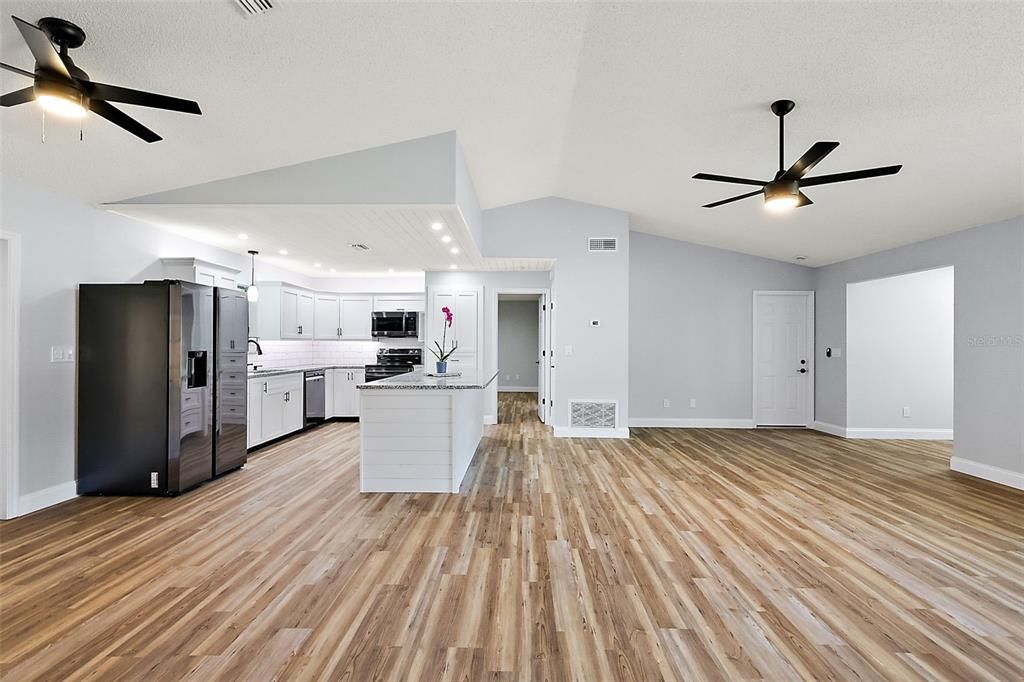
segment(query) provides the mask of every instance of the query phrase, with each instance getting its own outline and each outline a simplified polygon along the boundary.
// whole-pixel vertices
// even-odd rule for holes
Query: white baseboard
[[[752,419],[719,419],[697,418],[630,418],[629,427],[672,428],[735,429],[750,429],[755,427]]]
[[[852,439],[903,439],[926,440],[953,440],[953,429],[911,429],[889,428],[863,428],[847,427],[845,437]]]
[[[494,415],[485,415],[483,418],[483,425],[492,425],[497,424],[497,417]]]
[[[812,429],[843,438],[847,437],[847,428],[826,422],[816,421],[812,424]]]
[[[537,386],[528,387],[518,386],[498,386],[498,392],[526,392],[537,393],[539,389]]]
[[[554,436],[558,438],[608,438],[629,439],[629,429],[624,427],[612,428],[579,428],[560,426],[554,426]]]
[[[1017,472],[954,456],[950,460],[950,469],[954,471],[1017,489],[1024,490],[1024,473]]]
[[[18,500],[17,511],[17,516],[23,516],[77,497],[77,487],[75,481],[70,481],[20,496]]]

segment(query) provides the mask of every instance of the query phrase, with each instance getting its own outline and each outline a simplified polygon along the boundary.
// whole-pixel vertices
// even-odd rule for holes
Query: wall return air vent
[[[591,252],[613,252],[617,251],[617,238],[589,238],[588,243],[588,250]]]
[[[233,3],[247,16],[256,16],[261,15],[274,8],[271,0],[233,0]]]
[[[601,401],[569,400],[569,407],[570,427],[575,428],[610,429],[617,428],[617,401]]]

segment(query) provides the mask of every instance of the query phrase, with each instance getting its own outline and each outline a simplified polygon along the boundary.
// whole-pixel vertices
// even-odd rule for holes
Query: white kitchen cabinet
[[[237,290],[240,270],[193,258],[165,258],[161,259],[164,277],[171,279],[178,279],[204,285],[221,287],[226,289]]]
[[[340,295],[317,294],[315,298],[314,317],[314,339],[331,339],[336,340],[341,337]]]
[[[220,337],[219,342],[222,353],[247,353],[247,338],[240,334],[248,329],[248,324],[242,322],[248,318],[249,306],[245,293],[239,289],[220,289],[218,301],[220,319],[231,322],[219,325]]]
[[[441,343],[444,336],[446,348],[450,348],[453,340],[457,342],[458,348],[449,359],[453,370],[479,371],[481,358],[482,320],[481,308],[482,302],[482,293],[481,289],[447,290],[438,289],[430,292],[431,307],[427,312],[428,324],[424,354],[424,364],[429,367],[436,359],[430,351],[435,348],[434,342]],[[447,306],[453,314],[453,325],[445,331],[445,316],[440,310]]]
[[[371,295],[342,295],[340,299],[340,318],[341,338],[350,340],[371,339],[372,299]]]
[[[249,445],[251,447],[301,429],[304,424],[303,395],[303,385],[304,375],[300,372],[274,376],[250,378],[248,388],[249,406],[248,415],[250,421],[248,425]]]
[[[365,382],[365,369],[333,369],[332,406],[332,416],[339,417],[356,417],[359,413],[359,397],[356,386]]]
[[[256,322],[257,336],[261,339],[312,339],[314,335],[315,319],[314,321],[315,297],[313,292],[297,287],[281,283],[256,283],[260,293],[257,307]]]
[[[425,297],[422,295],[375,295],[373,298],[373,311],[378,312],[425,312]]]

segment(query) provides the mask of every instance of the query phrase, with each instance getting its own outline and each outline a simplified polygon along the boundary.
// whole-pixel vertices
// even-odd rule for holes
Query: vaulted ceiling
[[[40,142],[40,112],[30,104],[2,111],[2,171],[97,204],[456,129],[484,209],[552,194],[631,211],[633,229],[785,260],[806,254],[808,264],[822,264],[1024,213],[1024,5],[1017,3],[413,3],[339,3],[283,1],[263,17],[245,18],[230,0],[196,2],[3,1],[0,61],[31,69],[31,59],[7,14],[33,21],[52,14],[77,22],[89,38],[72,56],[95,80],[196,99],[203,107],[203,117],[123,107],[166,138],[148,146],[100,119],[89,118],[80,143],[77,124],[48,119],[45,144]],[[781,96],[796,100],[797,108],[787,119],[787,155],[791,161],[816,140],[839,140],[842,145],[815,169],[819,174],[903,162],[899,176],[809,189],[814,205],[783,215],[766,214],[757,198],[708,211],[699,205],[743,190],[689,179],[697,171],[770,178],[775,169],[777,128],[767,104]],[[0,81],[5,92],[26,86],[22,76],[3,72]]]

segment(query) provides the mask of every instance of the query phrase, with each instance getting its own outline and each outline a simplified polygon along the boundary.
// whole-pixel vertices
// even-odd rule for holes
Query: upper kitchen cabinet
[[[372,297],[368,295],[317,294],[315,298],[315,338],[330,340],[363,340],[371,338],[371,321]]]
[[[375,295],[373,298],[373,312],[425,312],[425,297],[421,294],[410,294],[406,295],[398,294],[390,294],[386,295]]]
[[[372,317],[372,297],[368,295],[344,295],[340,297],[341,339],[371,339]]]
[[[315,304],[315,294],[307,290],[283,283],[257,283],[260,293],[257,318],[257,331],[260,339],[314,339],[315,322],[314,318]]]
[[[165,258],[161,260],[164,276],[169,279],[177,279],[206,285],[232,289],[238,289],[239,270],[193,258]]]

